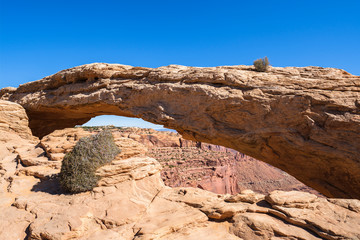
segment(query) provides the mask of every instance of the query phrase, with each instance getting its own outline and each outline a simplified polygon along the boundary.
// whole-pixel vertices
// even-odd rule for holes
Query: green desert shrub
[[[112,161],[121,151],[116,145],[110,130],[105,130],[97,134],[87,137],[81,138],[74,147],[72,151],[66,154],[63,160],[59,177],[61,187],[65,191],[71,193],[77,193],[92,190],[96,185],[99,179],[95,174],[95,171],[100,167]]]
[[[261,72],[266,72],[269,66],[269,61],[267,57],[266,57],[262,59],[259,59],[255,60],[253,64],[254,66],[256,71]]]

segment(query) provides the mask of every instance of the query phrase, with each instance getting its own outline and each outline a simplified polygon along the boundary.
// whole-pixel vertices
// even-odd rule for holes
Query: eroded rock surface
[[[107,114],[141,118],[177,130],[184,138],[228,147],[268,163],[283,170],[327,196],[334,197],[360,198],[360,166],[359,162],[360,142],[360,78],[339,69],[312,67],[294,68],[296,67],[281,68],[273,67],[264,73],[254,71],[253,66],[232,66],[201,68],[172,65],[155,69],[115,64],[96,63],[64,70],[41,80],[24,84],[17,88],[5,88],[0,91],[0,98],[18,103],[26,109],[34,135],[41,137],[57,129],[83,124],[95,116]]]
[[[100,168],[96,173],[103,177],[94,191],[70,195],[63,193],[59,187],[56,177],[61,160],[48,157],[36,138],[21,137],[11,129],[5,127],[0,137],[2,141],[0,155],[0,239],[38,239],[56,240],[79,239],[122,239],[126,240],[175,239],[187,240],[194,239],[230,240],[243,239],[360,239],[360,200],[319,198],[309,193],[276,191],[266,196],[248,190],[236,195],[222,195],[195,188],[169,188],[164,185],[160,176],[160,164],[154,159],[145,156],[141,151],[128,157],[121,156],[111,163]],[[131,144],[123,144],[134,152]],[[21,127],[26,128],[25,120]],[[51,150],[57,147],[46,146]],[[1,104],[14,104],[3,102]]]
[[[3,134],[2,133],[2,138],[6,137],[5,136],[5,132],[9,132],[13,134],[19,135],[21,138],[28,139],[35,139],[32,135],[31,131],[28,126],[28,118],[25,112],[24,108],[17,104],[12,103],[7,101],[0,100],[0,130]]]
[[[120,149],[124,149],[116,159],[130,157],[140,154],[145,154],[159,161],[163,168],[161,174],[164,184],[171,187],[195,187],[221,194],[236,194],[246,189],[250,189],[254,191],[266,194],[275,190],[297,190],[306,191],[317,194],[319,193],[308,187],[286,173],[267,164],[240,153],[234,150],[220,146],[191,141],[183,139],[179,133],[170,132],[156,131],[152,129],[132,128],[119,128],[113,127],[111,130],[115,141]],[[62,159],[66,153],[70,151],[81,137],[88,136],[99,132],[103,128],[95,127],[86,127],[84,128],[69,128],[61,130],[57,130],[41,139],[41,144],[46,151],[48,156],[53,160]]]

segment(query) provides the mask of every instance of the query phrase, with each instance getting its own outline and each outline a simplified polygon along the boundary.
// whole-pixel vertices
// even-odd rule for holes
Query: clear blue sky
[[[107,0],[97,1],[68,0],[58,1],[33,1],[0,0],[0,87],[13,86],[43,78],[63,69],[94,62],[120,63],[137,66],[155,67],[172,64],[199,66],[208,66],[250,64],[257,58],[268,56],[272,66],[316,66],[341,68],[360,76],[360,1],[302,1],[298,0],[290,1],[210,1],[114,1]]]

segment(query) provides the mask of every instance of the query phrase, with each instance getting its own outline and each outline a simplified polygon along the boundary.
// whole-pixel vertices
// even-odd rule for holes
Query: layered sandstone
[[[243,239],[360,239],[360,200],[319,198],[311,193],[275,191],[265,196],[248,190],[236,195],[221,195],[194,188],[171,188],[164,186],[160,176],[160,164],[154,159],[147,157],[140,151],[136,154],[131,146],[130,156],[121,156],[113,162],[98,169],[97,174],[103,178],[93,191],[70,195],[62,193],[56,175],[61,159],[50,159],[45,153],[38,140],[21,136],[9,127],[12,121],[8,121],[8,125],[3,128],[0,138],[2,142],[0,154],[0,239],[39,239],[56,240],[79,239],[122,239],[126,240],[171,239],[189,240],[194,239],[230,240]],[[0,102],[7,107],[21,109],[20,105],[4,102]],[[26,115],[19,112],[14,118],[26,119]],[[26,120],[20,124],[19,129],[27,129]],[[123,151],[133,144],[123,144]],[[12,115],[4,111],[7,117]]]
[[[360,78],[339,69],[313,67],[291,68],[271,67],[268,72],[255,72],[252,66],[230,66],[202,68],[173,65],[154,69],[115,64],[96,63],[64,70],[41,80],[24,84],[17,88],[8,88],[0,90],[0,98],[21,104],[28,112],[30,127],[35,135],[41,137],[57,129],[83,124],[95,116],[107,114],[136,117],[177,130],[184,138],[228,147],[268,163],[285,171],[327,196],[338,197],[360,198],[360,156]]]
[[[195,187],[221,194],[236,194],[246,189],[250,189],[257,192],[265,194],[272,192],[274,190],[299,190],[311,192],[317,194],[317,192],[303,184],[284,172],[269,165],[233,150],[225,147],[187,140],[183,139],[180,134],[172,132],[162,131],[157,131],[152,129],[132,128],[124,128],[108,127],[112,132],[115,141],[119,148],[124,149],[117,159],[122,156],[129,157],[139,154],[145,154],[159,161],[163,168],[161,174],[164,184],[171,187]],[[61,130],[57,130],[50,134],[42,138],[41,143],[50,159],[55,160],[62,160],[65,154],[73,148],[78,140],[82,137],[98,133],[103,127],[86,127],[84,128],[69,128]]]
[[[22,138],[27,139],[35,139],[32,135],[31,131],[28,126],[28,118],[25,112],[24,108],[17,104],[6,101],[0,100],[0,131],[4,133],[1,135],[4,136],[6,132],[10,132],[16,134]]]

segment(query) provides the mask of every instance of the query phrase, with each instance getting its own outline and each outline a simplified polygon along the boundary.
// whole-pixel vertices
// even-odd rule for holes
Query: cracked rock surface
[[[110,164],[98,169],[98,174],[103,178],[92,192],[68,195],[61,192],[56,176],[61,159],[54,159],[46,155],[44,149],[36,138],[26,135],[19,136],[16,129],[9,126],[14,121],[8,121],[8,127],[0,130],[0,239],[34,239],[39,240],[94,239],[123,239],[127,240],[138,239],[190,239],[234,240],[239,239],[360,239],[360,201],[352,199],[341,199],[319,198],[313,194],[294,191],[289,192],[275,191],[265,196],[248,190],[236,195],[222,195],[195,188],[171,188],[164,185],[160,176],[160,164],[154,159],[144,156],[144,151],[131,141],[125,144],[126,140],[118,142],[128,154],[119,156]],[[0,101],[1,105],[6,105],[21,109],[21,107],[5,101]],[[0,121],[4,115],[11,118],[9,112],[3,110]],[[22,119],[26,119],[25,111],[21,111]],[[23,129],[27,125],[25,120],[22,124]]]
[[[153,69],[116,64],[95,63],[64,70],[40,80],[24,84],[17,88],[5,88],[0,91],[0,98],[18,103],[26,109],[33,134],[42,137],[56,130],[85,123],[94,116],[107,114],[141,118],[177,130],[186,139],[226,146],[279,168],[328,197],[356,198],[360,200],[360,140],[360,78],[339,69],[314,67],[288,68],[271,67],[268,72],[255,72],[252,66],[228,66],[203,68],[172,65]]]

